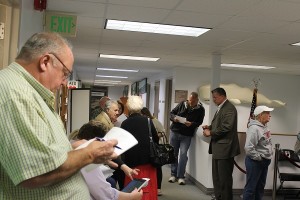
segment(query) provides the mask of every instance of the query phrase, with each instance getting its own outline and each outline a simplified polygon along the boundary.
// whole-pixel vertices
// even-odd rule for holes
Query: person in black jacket
[[[170,120],[173,122],[170,128],[171,129],[170,134],[170,144],[174,147],[176,156],[177,158],[180,150],[179,161],[171,165],[171,177],[169,178],[169,182],[173,183],[178,180],[179,185],[185,185],[185,174],[186,166],[188,159],[187,153],[190,146],[191,140],[195,133],[198,127],[202,124],[205,114],[205,110],[201,103],[199,103],[198,94],[199,93],[193,92],[189,95],[189,99],[178,104],[171,112],[171,116]]]
[[[137,140],[139,143],[124,153],[123,154],[123,160],[128,166],[132,168],[136,168],[140,170],[138,174],[133,178],[151,178],[147,186],[148,187],[143,188],[143,200],[157,200],[157,185],[156,168],[151,164],[150,159],[150,145],[149,128],[148,123],[150,123],[151,134],[154,142],[158,143],[159,139],[155,128],[151,120],[147,121],[149,119],[141,114],[141,110],[143,107],[143,103],[142,99],[138,96],[129,96],[126,104],[128,109],[129,115],[127,119],[122,122],[121,127],[131,133]],[[130,179],[127,177],[125,177],[125,185],[129,183]]]

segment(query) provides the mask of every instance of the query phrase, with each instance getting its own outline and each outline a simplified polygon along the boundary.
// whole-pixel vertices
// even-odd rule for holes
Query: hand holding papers
[[[137,144],[138,144],[138,142],[135,138],[134,136],[133,136],[127,131],[121,128],[117,127],[113,127],[103,138],[95,138],[88,141],[76,148],[76,149],[80,149],[85,147],[89,145],[92,142],[96,140],[101,141],[116,139],[118,142],[117,146],[115,148],[114,152],[118,155],[120,155]]]
[[[175,118],[176,119],[177,119],[179,123],[185,124],[186,120],[186,118],[182,117],[176,115]]]
[[[115,139],[118,141],[117,147],[115,148],[115,152],[118,156],[119,155],[123,153],[137,144],[138,144],[138,142],[135,138],[134,136],[133,136],[127,131],[121,128],[117,127],[114,127],[102,138],[106,140]]]
[[[103,138],[95,138],[88,141],[82,144],[78,147],[75,149],[79,149],[87,147],[89,144],[96,140],[101,141],[116,139],[118,142],[117,146],[114,148],[114,152],[118,155],[122,154],[123,153],[137,144],[138,144],[138,142],[135,138],[134,136],[133,136],[127,131],[121,128],[117,127],[113,127]],[[87,166],[86,165],[85,169],[87,172],[91,171],[100,165],[98,164],[91,164]]]

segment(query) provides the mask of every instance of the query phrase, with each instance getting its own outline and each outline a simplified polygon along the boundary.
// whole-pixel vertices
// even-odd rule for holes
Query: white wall
[[[33,0],[20,0],[20,11],[21,9],[20,16],[20,22],[19,41],[19,48],[21,48],[30,36],[31,36],[35,33],[43,31],[43,12],[38,11],[34,10]]]
[[[123,92],[124,86],[115,86],[111,87],[108,87],[108,97],[114,100],[120,100],[120,96],[121,97],[123,96]]]

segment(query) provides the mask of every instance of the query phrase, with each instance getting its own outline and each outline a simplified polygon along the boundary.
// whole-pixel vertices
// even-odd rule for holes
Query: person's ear
[[[49,66],[50,62],[50,55],[48,54],[46,54],[42,56],[39,60],[39,70],[43,71],[42,72],[46,71]]]

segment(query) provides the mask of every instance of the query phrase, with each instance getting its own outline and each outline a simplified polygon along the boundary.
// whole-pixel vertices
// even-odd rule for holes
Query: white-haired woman
[[[141,114],[141,110],[143,107],[143,103],[142,99],[138,96],[129,96],[126,104],[128,109],[129,115],[127,119],[122,122],[121,127],[122,128],[128,131],[138,140],[138,144],[124,153],[124,157],[123,161],[130,167],[139,169],[140,171],[138,175],[133,178],[150,178],[150,180],[147,187],[143,188],[143,196],[142,200],[157,200],[157,187],[156,168],[150,164],[150,144],[148,122],[148,118]],[[159,138],[158,138],[156,130],[151,120],[150,119],[150,124],[154,142],[158,142]],[[125,180],[125,185],[132,181],[126,177]]]

